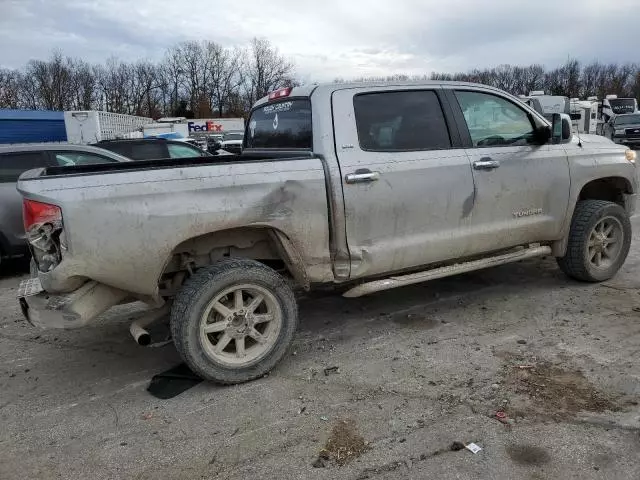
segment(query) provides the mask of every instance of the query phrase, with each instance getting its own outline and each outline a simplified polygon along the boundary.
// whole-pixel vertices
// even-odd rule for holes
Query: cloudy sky
[[[637,0],[318,0],[0,0],[0,66],[20,67],[30,59],[49,57],[53,49],[94,62],[101,62],[112,56],[127,60],[145,59],[160,60],[166,47],[183,40],[208,39],[226,46],[245,45],[253,36],[266,37],[296,64],[296,71],[303,81],[401,73],[410,74],[437,71],[460,71],[506,63],[519,64],[542,63],[549,67],[562,63],[570,56],[585,61],[640,61],[640,19]]]

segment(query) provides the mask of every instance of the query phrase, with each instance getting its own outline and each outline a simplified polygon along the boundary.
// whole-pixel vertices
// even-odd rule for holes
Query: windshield
[[[631,113],[636,110],[636,103],[635,99],[631,98],[626,98],[622,99],[610,99],[609,103],[614,114],[620,114]]]
[[[621,125],[640,124],[640,114],[636,114],[638,115],[626,115],[618,117],[615,120],[615,125]]]
[[[293,99],[265,105],[254,110],[249,121],[246,139],[246,148],[271,148],[294,149],[312,149],[311,103],[309,99]]]

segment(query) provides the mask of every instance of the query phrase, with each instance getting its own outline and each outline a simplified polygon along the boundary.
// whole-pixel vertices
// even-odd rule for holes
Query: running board
[[[361,284],[345,292],[342,296],[352,298],[359,297],[377,292],[445,277],[518,261],[541,256],[550,255],[552,251],[549,246],[535,246],[508,253],[457,264],[437,268],[407,275],[389,277],[385,279],[378,280]]]

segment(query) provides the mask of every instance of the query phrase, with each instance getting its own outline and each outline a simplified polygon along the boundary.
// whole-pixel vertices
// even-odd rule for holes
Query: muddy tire
[[[614,276],[622,266],[628,254],[631,241],[631,224],[628,216],[621,206],[612,202],[597,200],[586,200],[578,202],[572,219],[566,255],[557,259],[558,264],[563,272],[574,279],[587,282],[597,282],[606,280]]]
[[[297,304],[294,294],[284,277],[259,262],[246,259],[226,259],[198,270],[184,284],[173,302],[170,321],[174,344],[185,362],[193,371],[204,379],[223,384],[242,383],[262,376],[270,371],[284,355],[293,338],[298,323]]]

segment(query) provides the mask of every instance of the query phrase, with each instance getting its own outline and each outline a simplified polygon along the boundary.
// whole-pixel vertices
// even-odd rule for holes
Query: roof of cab
[[[442,85],[481,88],[502,92],[497,88],[482,84],[466,82],[431,80],[424,81],[397,81],[355,82],[329,83],[306,85],[295,87],[292,89],[288,97],[309,97],[314,93],[330,93],[340,90],[356,88],[387,87],[419,87],[421,86],[430,87]],[[254,108],[269,102],[269,96],[267,95],[255,102]],[[276,100],[278,101],[286,99],[287,97],[281,97]]]

